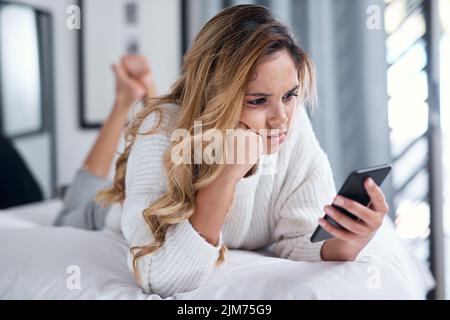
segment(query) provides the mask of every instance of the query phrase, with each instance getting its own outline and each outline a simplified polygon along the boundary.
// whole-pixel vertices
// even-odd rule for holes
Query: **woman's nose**
[[[286,113],[284,105],[281,103],[273,106],[271,112],[269,120],[269,123],[271,127],[279,127],[287,123],[288,119],[287,113]]]

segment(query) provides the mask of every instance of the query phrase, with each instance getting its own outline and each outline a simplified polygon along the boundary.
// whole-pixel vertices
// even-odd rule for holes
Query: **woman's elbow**
[[[172,297],[177,294],[191,291],[198,288],[206,275],[198,270],[192,270],[188,271],[184,268],[179,267],[174,270],[159,270],[153,266],[150,265],[145,268],[139,268],[139,277],[136,277],[139,285],[145,294],[155,294],[163,298]],[[140,274],[143,270],[146,274]]]

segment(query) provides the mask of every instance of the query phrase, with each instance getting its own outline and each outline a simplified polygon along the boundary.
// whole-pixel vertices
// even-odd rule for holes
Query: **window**
[[[393,155],[393,176],[396,225],[398,234],[412,243],[417,255],[424,260],[428,260],[437,283],[433,298],[443,298],[444,292],[443,269],[442,196],[442,160],[448,157],[448,149],[441,158],[440,123],[434,120],[440,118],[439,88],[434,85],[439,79],[432,68],[439,62],[439,57],[433,54],[436,47],[434,35],[436,31],[435,23],[438,11],[434,6],[435,2],[428,0],[388,0],[386,5],[385,16],[387,59],[389,66],[387,77],[389,99],[388,108],[391,148]],[[440,7],[449,5],[449,0],[441,0]],[[445,71],[441,70],[443,77],[441,85],[445,85]],[[444,50],[446,41],[442,39],[441,49]],[[441,21],[450,21],[449,17],[441,17]],[[444,120],[441,127],[448,133]],[[450,12],[441,8],[440,12]],[[446,119],[444,112],[441,119]]]

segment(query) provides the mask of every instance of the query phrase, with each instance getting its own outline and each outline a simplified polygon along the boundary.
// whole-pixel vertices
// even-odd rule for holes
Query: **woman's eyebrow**
[[[252,93],[246,93],[246,96],[254,96],[265,97],[269,97],[273,95],[271,94],[255,92],[250,92]],[[292,89],[286,92],[289,93],[298,89],[299,87],[299,85],[296,86]]]

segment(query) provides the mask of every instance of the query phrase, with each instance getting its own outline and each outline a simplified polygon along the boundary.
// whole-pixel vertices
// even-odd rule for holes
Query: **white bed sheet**
[[[17,221],[14,223],[33,226],[41,225],[42,226],[51,226],[56,219],[58,212],[62,209],[63,205],[62,201],[58,199],[53,199],[31,204],[25,205],[6,210],[0,210],[1,221],[5,221],[7,218],[12,224],[12,219]],[[5,222],[0,223],[0,228],[9,226],[9,224]]]
[[[126,260],[127,244],[121,235],[107,231],[93,232],[69,228],[41,227],[41,223],[50,226],[56,214],[53,210],[61,205],[54,201],[0,214],[0,299],[164,299],[156,294],[146,295],[139,289],[127,267]],[[414,258],[405,244],[397,238],[391,220],[386,220],[383,226],[371,243],[354,263],[322,262],[316,263],[296,262],[269,256],[265,253],[236,250],[230,251],[225,265],[211,274],[205,285],[190,292],[180,293],[165,299],[423,299],[433,284],[429,271]],[[80,270],[81,289],[71,289],[66,282],[73,280],[73,270]]]

